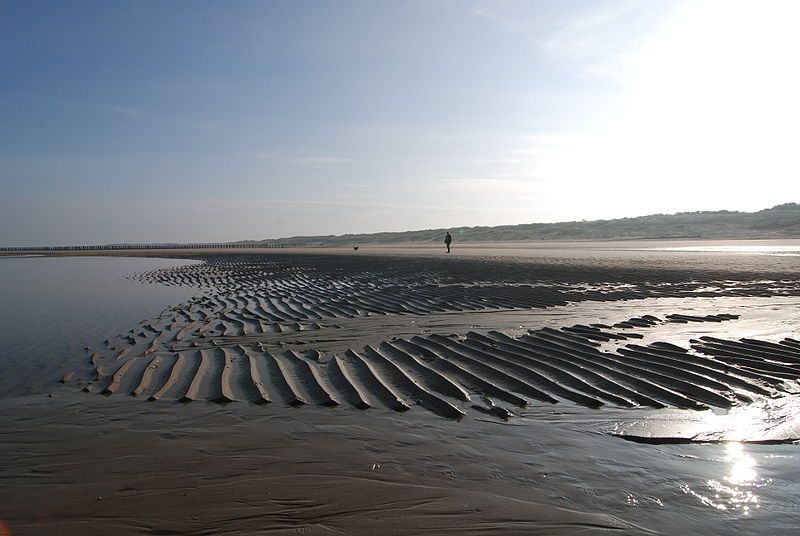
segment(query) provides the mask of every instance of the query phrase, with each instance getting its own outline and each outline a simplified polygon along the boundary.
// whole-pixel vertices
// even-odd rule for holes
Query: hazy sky
[[[756,210],[800,198],[800,71],[798,67],[800,2],[739,1],[390,1],[336,2],[196,1],[0,1],[0,245],[262,239],[271,237],[606,218],[692,210]]]

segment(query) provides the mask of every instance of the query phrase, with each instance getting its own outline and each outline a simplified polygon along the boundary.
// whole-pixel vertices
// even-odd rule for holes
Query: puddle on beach
[[[686,484],[681,487],[682,491],[699,500],[702,504],[718,510],[731,510],[740,511],[747,516],[752,508],[759,508],[759,489],[769,485],[770,479],[758,476],[756,460],[745,450],[745,446],[738,442],[727,442],[725,446],[725,456],[722,460],[730,466],[726,474],[718,479],[709,479],[706,483],[705,489],[697,490]]]
[[[516,423],[504,425],[518,435],[528,437],[528,465],[543,473],[561,503],[568,507],[587,507],[594,511],[612,512],[629,521],[664,534],[678,533],[731,535],[768,534],[795,534],[798,527],[796,512],[799,506],[797,487],[800,471],[796,463],[798,444],[762,444],[733,441],[648,444],[622,441],[607,432],[625,422],[647,418],[640,410],[562,410],[546,409],[523,411]]]
[[[199,262],[173,259],[105,257],[50,257],[18,256],[0,258],[0,325],[3,331],[0,355],[0,397],[40,392],[52,387],[66,368],[83,359],[85,346],[101,343],[103,339],[117,334],[145,318],[157,315],[167,307],[186,300],[197,293],[195,288],[144,284],[126,278],[131,273],[195,264]]]

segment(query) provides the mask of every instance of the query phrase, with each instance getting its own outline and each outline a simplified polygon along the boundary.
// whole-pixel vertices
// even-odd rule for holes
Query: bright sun
[[[556,180],[584,184],[584,213],[591,214],[601,201],[637,205],[628,212],[638,214],[666,211],[726,208],[753,210],[800,198],[800,161],[797,150],[800,119],[800,70],[796,68],[800,39],[795,22],[800,19],[800,2],[701,1],[689,3],[673,15],[654,36],[618,60],[614,67],[626,95],[623,113],[569,144],[552,164],[551,174]]]

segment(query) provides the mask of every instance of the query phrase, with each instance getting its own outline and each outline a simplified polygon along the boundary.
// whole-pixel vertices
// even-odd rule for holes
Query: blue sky
[[[800,82],[795,63],[800,41],[793,26],[800,11],[795,2],[681,1],[585,1],[231,2],[0,1],[0,245],[262,239],[283,236],[605,218],[691,210],[756,210],[800,198],[800,166],[797,155]]]

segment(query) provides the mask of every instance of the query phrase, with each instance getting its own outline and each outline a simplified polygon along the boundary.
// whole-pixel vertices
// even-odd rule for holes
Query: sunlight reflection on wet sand
[[[755,460],[745,449],[744,444],[737,442],[729,442],[724,445],[726,456],[721,460],[727,464],[727,472],[722,477],[709,479],[706,483],[706,489],[696,490],[685,483],[681,488],[683,492],[696,498],[703,504],[719,510],[732,510],[737,511],[745,515],[749,515],[752,509],[759,507],[759,499],[758,490],[769,485],[771,480],[767,478],[759,477]]]
[[[629,420],[616,421],[607,429],[608,433],[633,441],[648,443],[689,443],[743,442],[766,443],[791,442],[800,438],[800,395],[793,393],[776,399],[762,398],[748,405],[736,407],[723,413],[710,410],[698,411],[675,409],[658,410]],[[796,387],[786,384],[787,388]]]
[[[755,254],[762,255],[779,255],[796,256],[800,255],[800,246],[762,245],[726,245],[722,246],[714,245],[702,245],[698,246],[687,246],[656,248],[646,248],[647,251],[678,252],[698,252],[721,253]]]

